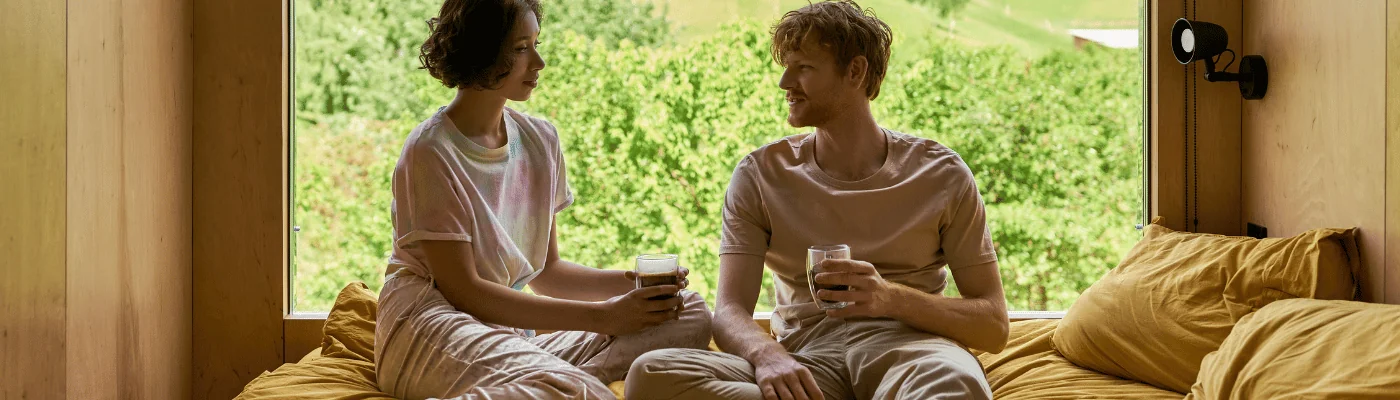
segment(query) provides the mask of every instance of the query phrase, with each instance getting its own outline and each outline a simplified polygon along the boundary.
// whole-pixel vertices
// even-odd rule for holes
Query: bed
[[[1355,302],[1360,261],[1353,230],[1319,229],[1288,238],[1262,240],[1170,231],[1154,222],[1124,261],[1083,293],[1062,320],[1030,320],[1011,323],[1008,347],[999,353],[976,352],[997,399],[1249,399],[1276,398],[1351,399],[1400,399],[1400,331],[1400,306]],[[320,347],[297,361],[262,374],[247,385],[237,399],[391,399],[377,390],[373,364],[373,336],[377,296],[360,282],[344,287],[327,318]],[[623,381],[609,386],[622,399]]]

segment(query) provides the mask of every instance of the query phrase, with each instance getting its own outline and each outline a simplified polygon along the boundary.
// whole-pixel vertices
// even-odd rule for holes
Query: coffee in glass
[[[680,274],[677,254],[644,254],[636,258],[635,278],[637,289],[645,287],[665,285],[680,285]],[[673,295],[663,295],[650,298],[652,300],[662,300],[674,297]]]

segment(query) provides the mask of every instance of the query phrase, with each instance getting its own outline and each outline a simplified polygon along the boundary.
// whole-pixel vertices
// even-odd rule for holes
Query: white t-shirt
[[[572,203],[573,198],[567,183],[557,132],[548,122],[506,108],[503,114],[508,143],[501,148],[487,149],[464,136],[441,110],[415,128],[407,139],[393,175],[393,206],[394,244],[386,275],[402,270],[424,277],[430,276],[426,258],[418,242],[425,240],[461,241],[472,243],[478,275],[483,279],[519,290],[544,268],[555,214]]]

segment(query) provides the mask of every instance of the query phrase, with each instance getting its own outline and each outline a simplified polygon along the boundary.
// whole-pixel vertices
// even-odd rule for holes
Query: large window
[[[874,104],[877,119],[886,127],[942,142],[961,153],[976,174],[987,208],[1010,308],[1017,310],[1064,310],[1139,238],[1134,226],[1143,220],[1142,59],[1138,48],[1139,0],[864,0],[896,33],[893,57],[881,96]],[[633,255],[650,252],[676,252],[693,271],[692,288],[712,299],[718,276],[719,208],[734,163],[755,147],[799,131],[784,126],[785,104],[775,84],[781,72],[768,56],[767,28],[783,12],[806,4],[806,0],[624,0],[546,1],[541,51],[549,64],[531,101],[511,106],[551,120],[560,130],[576,204],[559,216],[561,254],[567,259],[602,268],[628,268]],[[363,281],[378,290],[391,244],[390,178],[405,135],[454,94],[417,68],[417,51],[441,0],[294,0],[294,247],[291,295],[295,311],[328,311],[338,290],[350,281]],[[758,309],[772,309],[768,281]]]

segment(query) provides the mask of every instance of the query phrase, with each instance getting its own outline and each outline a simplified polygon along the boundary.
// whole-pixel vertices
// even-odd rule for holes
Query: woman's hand
[[[615,336],[633,333],[672,320],[678,319],[682,299],[677,295],[680,287],[676,285],[661,285],[634,289],[626,294],[617,296],[601,303],[601,318],[598,323],[597,332]]]

